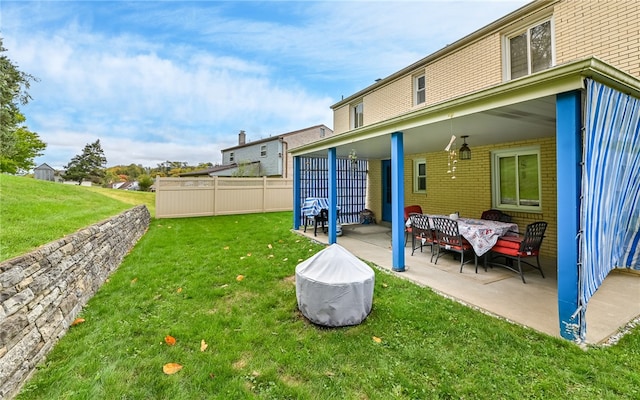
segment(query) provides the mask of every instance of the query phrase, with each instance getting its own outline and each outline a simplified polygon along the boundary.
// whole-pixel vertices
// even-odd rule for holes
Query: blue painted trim
[[[336,224],[337,220],[337,157],[336,148],[328,148],[328,177],[329,183],[328,187],[329,199],[329,210],[328,233],[328,244],[334,244],[337,240],[337,234],[336,232],[337,228]]]
[[[577,235],[580,229],[579,217],[580,207],[582,150],[581,135],[582,116],[581,107],[581,91],[572,91],[556,95],[556,147],[557,169],[557,246],[558,298],[559,324],[560,333],[563,338],[576,341],[581,337],[581,325],[586,309],[576,313],[579,305],[579,274],[578,270],[579,256],[579,246]]]
[[[300,226],[301,217],[301,210],[302,206],[301,201],[301,160],[299,156],[294,156],[293,159],[293,229],[298,230]]]
[[[401,272],[405,271],[404,225],[404,159],[403,132],[395,132],[391,134],[391,170],[392,206],[392,268],[394,271]]]

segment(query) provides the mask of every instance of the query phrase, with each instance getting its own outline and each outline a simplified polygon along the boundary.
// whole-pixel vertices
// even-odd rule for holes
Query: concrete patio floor
[[[473,263],[466,264],[460,274],[460,262],[453,260],[452,255],[445,255],[435,264],[430,262],[431,254],[429,248],[425,248],[423,254],[417,249],[412,257],[410,238],[405,250],[406,272],[392,272],[391,232],[390,227],[383,224],[373,225],[343,225],[343,235],[337,238],[337,243],[360,258],[371,262],[399,277],[410,280],[419,285],[428,287],[441,294],[491,314],[555,337],[560,337],[557,290],[556,259],[540,258],[545,275],[543,279],[538,271],[525,269],[526,284],[523,284],[518,274],[503,268],[494,267],[485,272],[480,264],[476,275]],[[615,341],[621,331],[638,322],[640,315],[640,273],[617,270],[612,271],[589,302],[586,315],[587,328],[585,344],[603,344]],[[319,231],[315,238],[312,227],[305,232],[297,232],[321,243],[328,244],[328,235]]]

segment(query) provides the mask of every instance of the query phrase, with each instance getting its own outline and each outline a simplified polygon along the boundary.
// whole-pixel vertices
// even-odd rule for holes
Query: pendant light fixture
[[[459,159],[462,160],[470,160],[471,158],[471,151],[469,147],[466,142],[466,138],[470,136],[467,135],[462,135],[461,137],[463,138],[464,142],[459,151]]]

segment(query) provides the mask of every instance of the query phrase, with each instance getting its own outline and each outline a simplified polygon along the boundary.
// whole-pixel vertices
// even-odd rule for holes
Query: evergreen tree
[[[65,172],[62,177],[68,180],[77,181],[80,186],[84,180],[89,180],[95,183],[101,183],[106,174],[105,169],[107,161],[98,139],[96,142],[85,145],[82,154],[74,156],[70,163],[65,166]]]

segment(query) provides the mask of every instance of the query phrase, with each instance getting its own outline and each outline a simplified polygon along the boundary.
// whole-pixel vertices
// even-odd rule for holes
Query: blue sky
[[[8,56],[19,69],[40,79],[31,85],[32,102],[22,108],[28,127],[47,143],[47,150],[34,161],[61,168],[87,144],[100,139],[109,166],[132,163],[152,167],[166,160],[187,162],[193,166],[201,162],[221,163],[221,150],[236,144],[239,130],[246,130],[248,142],[320,124],[333,128],[330,105],[409,65],[528,3],[514,0],[370,2],[354,1],[296,2],[276,1],[191,1],[1,1],[0,30]]]

